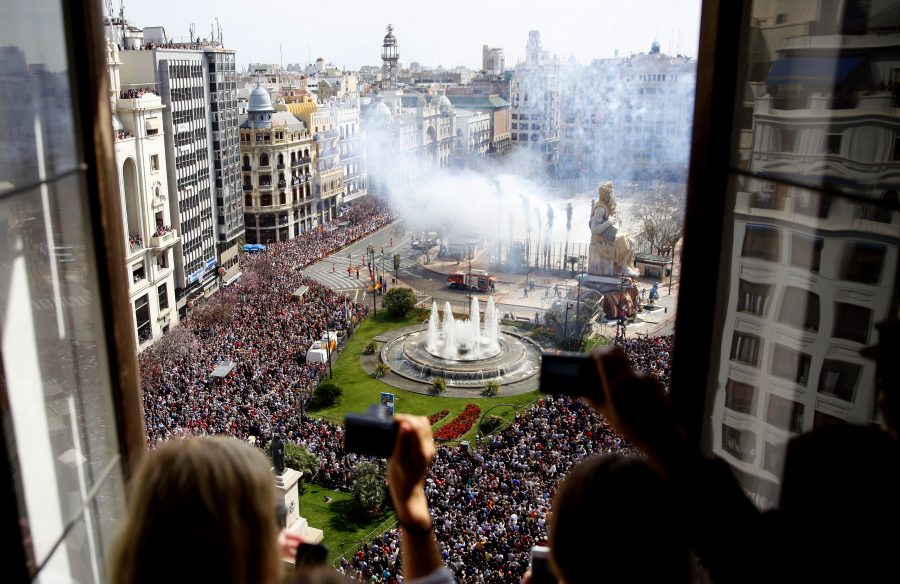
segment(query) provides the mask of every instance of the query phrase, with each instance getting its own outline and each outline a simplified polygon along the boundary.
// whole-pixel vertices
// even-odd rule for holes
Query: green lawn
[[[300,498],[300,515],[307,519],[310,526],[323,530],[324,536],[323,543],[329,547],[328,563],[332,563],[343,554],[348,556],[354,552],[357,544],[369,540],[392,526],[395,520],[393,512],[388,511],[376,517],[371,517],[365,512],[359,513],[353,502],[352,494],[332,490],[312,484],[306,484],[306,491]],[[327,495],[331,500],[327,503],[322,500]]]
[[[347,412],[363,412],[369,404],[379,403],[381,391],[395,393],[395,412],[427,416],[448,408],[451,413],[435,425],[435,429],[457,416],[469,402],[479,405],[483,413],[493,406],[509,404],[516,408],[498,407],[490,413],[501,416],[508,420],[512,418],[516,410],[524,408],[540,396],[537,391],[514,396],[502,396],[491,398],[447,398],[420,394],[396,388],[373,378],[363,370],[360,364],[360,355],[368,341],[386,331],[396,328],[415,324],[419,321],[417,315],[399,319],[390,318],[384,310],[376,316],[370,316],[361,323],[333,365],[334,382],[343,389],[343,397],[335,406],[309,413],[313,416],[325,418],[339,423]],[[473,426],[472,430],[461,439],[473,440],[478,427]]]

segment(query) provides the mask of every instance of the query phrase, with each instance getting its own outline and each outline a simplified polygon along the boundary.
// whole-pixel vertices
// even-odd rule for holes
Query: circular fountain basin
[[[384,345],[380,354],[382,362],[386,363],[396,374],[421,383],[429,383],[435,377],[445,377],[448,386],[482,388],[487,381],[493,379],[502,385],[522,381],[536,375],[539,370],[541,349],[532,341],[515,333],[501,331],[498,336],[498,350],[490,356],[475,359],[472,352],[463,352],[453,359],[444,358],[427,351],[427,331],[415,331],[401,335]]]

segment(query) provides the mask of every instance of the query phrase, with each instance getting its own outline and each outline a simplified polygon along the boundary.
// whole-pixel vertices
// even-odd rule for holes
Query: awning
[[[838,85],[848,77],[860,64],[863,60],[863,56],[833,56],[829,57],[790,57],[784,58],[774,63],[771,68],[767,80],[767,84],[772,85],[791,83],[825,83],[833,85]]]
[[[223,360],[217,365],[210,375],[211,377],[224,378],[235,368],[236,364],[232,361],[227,360]]]
[[[155,117],[149,117],[145,119],[145,126],[147,130],[159,130],[160,128],[159,118]]]

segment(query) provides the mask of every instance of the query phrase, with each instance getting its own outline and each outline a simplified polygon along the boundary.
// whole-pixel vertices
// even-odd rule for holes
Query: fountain
[[[442,317],[438,310],[437,302],[433,302],[425,330],[419,327],[403,332],[384,346],[381,353],[381,360],[389,365],[394,372],[406,378],[426,385],[433,377],[444,377],[451,387],[483,387],[487,380],[494,379],[505,385],[527,380],[538,372],[541,350],[531,341],[510,329],[501,331],[499,315],[492,297],[487,298],[483,319],[481,312],[481,301],[476,297],[471,298],[468,320],[454,318],[450,302],[445,303]]]
[[[445,304],[443,320],[439,323],[440,319],[436,302],[432,303],[431,312],[427,329],[426,350],[433,355],[443,359],[462,360],[467,361],[483,359],[497,354],[500,350],[498,339],[499,332],[497,311],[494,306],[493,299],[489,299],[485,313],[485,324],[482,329],[480,315],[480,303],[477,297],[473,297],[470,306],[470,318],[466,320],[455,320],[449,302]]]

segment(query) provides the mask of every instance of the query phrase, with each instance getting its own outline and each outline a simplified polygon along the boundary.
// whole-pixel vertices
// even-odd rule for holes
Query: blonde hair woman
[[[267,584],[276,582],[281,574],[276,494],[268,460],[260,451],[237,439],[217,437],[204,437],[170,441],[148,456],[133,480],[128,518],[114,544],[111,556],[111,583],[116,584],[211,582],[218,584]]]

